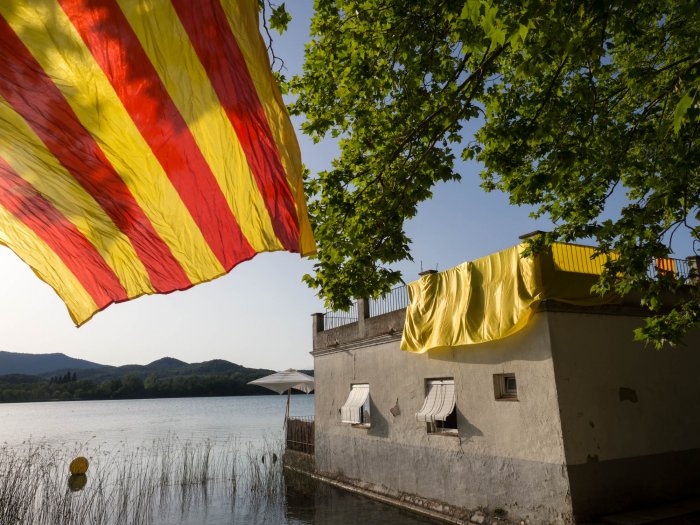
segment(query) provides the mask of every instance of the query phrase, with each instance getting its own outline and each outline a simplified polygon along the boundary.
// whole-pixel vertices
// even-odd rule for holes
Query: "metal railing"
[[[654,278],[671,274],[678,278],[683,278],[687,279],[690,275],[690,267],[688,261],[683,259],[665,258],[661,259],[657,259],[648,266],[648,275],[652,278]]]
[[[390,292],[378,299],[369,299],[369,313],[370,317],[373,317],[400,310],[406,309],[409,302],[408,291],[406,285],[402,285],[392,289]]]
[[[288,417],[286,421],[286,449],[313,455],[315,450],[315,439],[314,416],[296,416],[294,417]]]
[[[368,301],[369,317],[374,317],[396,311],[403,310],[407,307],[409,302],[408,291],[406,285],[402,285],[392,289],[390,292],[377,299],[371,299]],[[358,322],[359,318],[357,303],[355,302],[347,312],[341,311],[333,311],[327,310],[324,314],[323,330],[329,330],[353,323]]]
[[[408,289],[405,284],[392,289],[389,293],[377,299],[368,300],[369,317],[374,317],[400,310],[406,309],[409,303]],[[671,274],[678,278],[688,279],[691,275],[691,268],[687,259],[663,258],[656,260],[649,264],[648,273],[650,278],[662,277]],[[327,310],[324,314],[323,323],[323,330],[329,330],[359,321],[357,303],[353,303],[348,312]],[[693,275],[698,276],[694,271]]]
[[[357,304],[354,302],[347,312],[341,311],[326,311],[324,314],[324,330],[328,330],[356,322],[359,320],[358,315]]]

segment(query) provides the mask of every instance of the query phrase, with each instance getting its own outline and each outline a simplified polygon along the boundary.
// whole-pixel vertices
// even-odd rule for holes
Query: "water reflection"
[[[85,474],[72,474],[66,481],[65,472],[71,454],[43,445],[22,450],[0,446],[0,489],[0,523],[30,523],[37,525],[73,524],[108,525],[124,524],[183,525],[238,523],[281,525],[342,525],[367,522],[394,525],[429,523],[426,519],[406,513],[397,508],[337,489],[298,472],[283,468],[282,461],[270,461],[275,453],[269,449],[249,448],[244,454],[226,453],[220,448],[211,449],[208,443],[156,443],[149,447],[140,447],[136,455],[126,451],[93,461],[90,484]]]
[[[73,492],[77,492],[81,490],[86,487],[87,481],[87,476],[84,474],[71,474],[68,479],[68,485],[69,489]]]
[[[341,490],[298,473],[282,470],[279,464],[275,467],[280,469],[280,489],[256,493],[243,489],[236,490],[226,483],[216,483],[199,486],[184,486],[164,496],[150,523],[161,525],[176,523],[186,525],[236,523],[282,525],[343,525],[363,523],[379,523],[383,525],[416,525],[436,522],[370,499]]]
[[[0,523],[115,525],[119,524],[190,525],[239,523],[277,525],[345,525],[365,522],[392,525],[433,523],[428,520],[372,500],[351,494],[282,469],[282,454],[275,444],[281,440],[281,423],[285,408],[284,399],[276,395],[246,398],[218,398],[143,400],[105,402],[31,403],[0,406],[0,421],[11,423],[0,425]],[[89,476],[67,478],[70,462],[77,456],[85,456],[90,462]],[[300,396],[294,406],[304,415],[313,414],[313,396]]]
[[[371,499],[344,491],[302,475],[285,471],[285,511],[286,524],[343,525],[359,523],[380,523],[384,525],[407,525],[436,523],[433,521]]]

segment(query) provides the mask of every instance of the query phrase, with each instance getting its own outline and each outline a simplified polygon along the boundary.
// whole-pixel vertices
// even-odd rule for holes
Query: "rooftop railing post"
[[[369,304],[369,299],[364,298],[357,300],[358,318],[361,319],[366,319],[370,317]]]
[[[365,319],[369,318],[370,316],[369,300],[367,298],[357,299],[357,309],[358,321],[360,336],[364,337],[366,333],[365,328]]]
[[[312,348],[316,350],[317,344],[317,338],[319,333],[324,331],[324,327],[325,317],[323,313],[313,313],[312,316]]]
[[[324,331],[324,313],[312,313],[312,322],[313,334],[318,333]]]

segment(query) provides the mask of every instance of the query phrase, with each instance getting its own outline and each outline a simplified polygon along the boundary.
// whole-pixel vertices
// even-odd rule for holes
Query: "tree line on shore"
[[[29,376],[21,378],[0,377],[0,402],[66,401],[79,400],[133,399],[146,398],[222,396],[272,394],[271,391],[246,383],[258,377],[240,373],[201,376],[197,375],[162,377],[154,373],[145,375],[133,372],[120,377],[99,382],[81,379],[75,373],[71,374],[70,381],[55,381]]]

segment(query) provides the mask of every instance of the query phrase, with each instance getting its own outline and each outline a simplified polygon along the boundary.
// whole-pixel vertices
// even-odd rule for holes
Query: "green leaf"
[[[491,44],[494,48],[498,45],[502,45],[505,43],[506,35],[506,31],[499,27],[493,27],[491,31],[487,35],[491,40]]]
[[[460,15],[460,19],[469,19],[473,24],[477,24],[480,16],[481,6],[481,0],[466,0],[463,7]]]
[[[305,177],[310,213],[318,248],[313,275],[305,279],[330,306],[347,307],[354,297],[376,296],[401,278],[393,265],[412,256],[404,222],[416,215],[420,203],[430,198],[435,184],[458,179],[465,166],[455,164],[456,150],[465,161],[480,161],[484,190],[505,192],[511,205],[529,207],[531,216],[552,221],[547,241],[586,242],[616,256],[594,288],[597,292],[638,293],[649,320],[637,335],[655,345],[677,344],[700,320],[700,287],[690,287],[677,294],[685,280],[667,275],[656,278],[647,273],[654,260],[675,252],[686,256],[700,240],[700,188],[698,180],[700,149],[695,123],[700,116],[697,100],[699,74],[693,44],[700,41],[698,10],[676,0],[636,0],[632,2],[497,2],[490,0],[447,2],[440,0],[316,0],[303,74],[289,80],[292,114],[303,117],[301,127],[315,142],[334,137],[341,139],[330,170]],[[275,27],[287,26],[283,8],[276,16]],[[474,143],[467,132],[477,126]]]
[[[280,34],[284,33],[287,29],[288,25],[292,18],[290,14],[286,10],[285,3],[283,3],[273,9],[269,19],[270,27],[275,30]]]
[[[673,125],[674,131],[677,135],[685,119],[686,114],[688,110],[691,106],[694,100],[694,97],[691,97],[687,91],[677,104],[674,111],[673,118]]]

